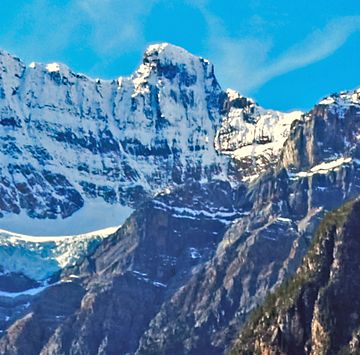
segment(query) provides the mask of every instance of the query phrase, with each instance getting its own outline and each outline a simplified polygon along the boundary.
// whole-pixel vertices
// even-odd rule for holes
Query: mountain
[[[111,205],[118,205],[135,207],[141,201],[173,183],[180,184],[190,177],[197,180],[206,179],[222,173],[224,162],[218,156],[214,147],[215,132],[220,123],[219,108],[224,96],[214,76],[212,64],[181,49],[168,45],[156,45],[148,48],[145,53],[143,63],[131,77],[110,81],[94,80],[73,72],[64,65],[54,63],[47,65],[33,63],[27,67],[20,61],[5,53],[0,56],[2,94],[0,101],[2,152],[1,167],[2,175],[0,204],[4,221],[10,216],[9,226],[14,225],[14,214],[35,219],[65,219],[80,210],[87,210],[77,214],[76,220],[86,220],[84,228],[91,230],[105,225],[93,226],[95,222],[110,225],[119,225],[130,214],[131,208],[113,209]],[[79,233],[85,230],[62,230],[62,225],[56,226],[56,233]],[[94,211],[105,209],[102,217],[93,216]]]
[[[227,180],[231,174],[231,160],[225,155],[233,152],[238,157],[242,148],[255,149],[269,161],[273,161],[289,132],[289,124],[302,113],[288,115],[263,109],[232,91],[222,91],[214,75],[214,70],[211,63],[170,44],[151,45],[145,52],[143,62],[131,77],[109,81],[90,78],[73,72],[65,65],[54,63],[46,65],[32,62],[28,67],[18,59],[4,52],[0,52],[0,139],[1,168],[0,195],[0,228],[26,234],[30,224],[31,234],[54,235],[78,234],[121,224],[144,199],[150,198],[169,186],[179,185],[190,179],[198,181],[210,181],[215,178]],[[240,174],[244,177],[257,171],[256,162],[247,162],[251,169]],[[275,133],[275,128],[281,126],[280,130]]]
[[[339,209],[327,215],[321,224],[314,239],[313,244],[295,275],[267,298],[263,305],[255,311],[250,320],[242,331],[232,353],[237,354],[252,354],[257,353],[268,354],[356,354],[359,350],[360,322],[359,318],[360,306],[359,298],[360,288],[359,272],[360,264],[358,256],[360,251],[360,240],[358,235],[360,210],[360,201],[358,199],[345,205]]]
[[[360,89],[332,95],[321,101],[308,113],[294,112],[288,114],[262,108],[253,101],[231,90],[223,91],[217,83],[212,66],[208,61],[169,44],[151,45],[145,52],[143,63],[133,76],[113,81],[93,80],[72,72],[61,64],[26,66],[7,54],[7,75],[17,68],[24,68],[15,80],[22,87],[13,95],[5,94],[4,105],[13,107],[21,123],[19,127],[4,113],[1,135],[22,151],[13,156],[6,150],[0,162],[5,172],[13,165],[32,167],[3,180],[0,227],[13,230],[2,234],[0,247],[15,257],[1,259],[0,304],[0,353],[11,354],[218,354],[228,350],[240,332],[252,310],[265,299],[266,295],[296,271],[311,242],[314,231],[326,213],[360,194],[358,137],[360,128]],[[80,238],[60,238],[58,245],[51,236],[47,244],[35,243],[33,237],[17,236],[13,233],[76,235],[90,228],[123,224],[108,235],[89,234],[82,243]],[[42,166],[26,147],[32,143],[47,150],[51,157]],[[30,265],[32,257],[46,263],[42,274],[31,274],[20,265]],[[32,106],[23,107],[28,90],[36,92]],[[70,262],[60,265],[64,250],[71,250]],[[27,262],[14,263],[18,249]],[[79,156],[89,169],[78,169]],[[43,78],[40,85],[35,85],[34,73]],[[111,132],[112,138],[101,136],[104,130]],[[8,77],[1,86],[12,87]],[[108,142],[120,148],[105,149]],[[5,288],[10,278],[12,286],[10,290]],[[27,123],[23,111],[31,115]],[[104,194],[110,187],[116,193]]]
[[[241,96],[242,95],[230,89],[226,91],[226,98],[224,104],[224,109],[221,126],[216,133],[216,138],[215,142],[218,151],[231,157],[235,166],[236,175],[244,181],[251,181],[257,178],[262,173],[277,163],[280,157],[284,143],[290,134],[291,126],[293,122],[301,118],[303,113],[300,111],[296,111],[285,113],[273,110],[267,110],[257,105],[252,99]]]

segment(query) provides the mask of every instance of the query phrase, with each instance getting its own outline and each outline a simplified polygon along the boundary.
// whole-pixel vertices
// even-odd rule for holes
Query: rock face
[[[139,339],[164,301],[170,298],[177,289],[185,284],[198,267],[209,260],[228,225],[241,215],[238,197],[233,191],[228,183],[219,182],[204,186],[198,183],[187,186],[185,190],[180,188],[169,194],[165,194],[146,204],[132,215],[118,232],[103,241],[94,253],[76,266],[64,270],[55,284],[49,286],[42,292],[32,297],[19,296],[12,299],[12,303],[0,302],[7,312],[4,336],[0,340],[0,353],[4,353],[51,354],[73,353],[86,354],[104,353],[109,354],[134,353],[137,347]],[[34,329],[41,333],[41,337],[32,337]],[[61,297],[65,298],[64,303],[58,303]],[[20,344],[17,339],[28,339]],[[36,351],[30,351],[29,342]],[[74,294],[66,295],[70,288]],[[71,297],[69,306],[67,297]],[[43,301],[47,306],[42,307]]]
[[[311,248],[294,277],[281,286],[276,292],[267,298],[264,304],[255,312],[246,326],[241,333],[232,353],[247,354],[259,353],[264,354],[355,354],[359,352],[360,306],[359,296],[360,292],[360,280],[359,276],[360,264],[358,256],[360,251],[360,239],[358,234],[360,210],[360,200],[347,204],[333,213],[329,213],[321,224]]]

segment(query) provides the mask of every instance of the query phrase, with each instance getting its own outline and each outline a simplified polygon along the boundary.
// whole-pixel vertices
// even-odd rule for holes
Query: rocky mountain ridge
[[[359,288],[358,271],[360,267],[358,257],[360,242],[358,237],[360,206],[359,199],[348,203],[337,211],[328,214],[320,226],[310,250],[294,276],[283,285],[273,294],[267,298],[264,304],[252,315],[251,319],[242,331],[232,353],[237,354],[355,354],[359,352],[359,331],[360,323],[359,319],[360,305],[358,300]]]
[[[357,133],[359,128],[360,108],[357,100],[353,101],[354,94],[358,98],[359,90],[347,94],[352,104],[342,106],[332,103],[321,103],[301,119],[295,123],[289,138],[285,143],[282,155],[275,169],[264,174],[249,186],[244,198],[251,207],[248,215],[234,221],[225,233],[216,250],[214,257],[195,274],[186,285],[175,293],[171,300],[165,303],[158,314],[151,322],[149,328],[140,341],[138,353],[218,354],[224,352],[241,328],[254,307],[262,302],[269,291],[277,287],[284,280],[295,271],[309,247],[313,233],[326,212],[339,207],[343,202],[360,195]],[[339,110],[342,114],[333,114]]]

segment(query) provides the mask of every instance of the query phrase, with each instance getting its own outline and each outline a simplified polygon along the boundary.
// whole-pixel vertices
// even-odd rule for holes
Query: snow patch
[[[295,175],[295,176],[300,177],[307,177],[311,176],[315,174],[327,174],[329,171],[334,170],[339,168],[343,165],[351,162],[352,158],[351,157],[347,158],[342,157],[340,158],[332,161],[326,162],[324,162],[313,167],[308,171],[303,171],[296,174]]]
[[[20,296],[32,296],[36,295],[40,293],[46,289],[55,285],[59,284],[60,282],[52,284],[51,285],[45,284],[42,286],[35,288],[34,288],[19,292],[10,292],[0,291],[0,297],[16,298]]]
[[[196,248],[192,247],[190,249],[189,247],[190,257],[193,259],[197,259],[201,258],[201,254],[200,253]]]
[[[83,208],[76,212],[71,216],[65,219],[37,219],[29,217],[23,212],[18,215],[14,214],[8,214],[0,219],[0,229],[8,230],[16,234],[25,234],[29,231],[38,237],[43,236],[54,236],[75,235],[90,233],[94,231],[103,230],[112,226],[120,226],[128,218],[133,211],[133,209],[127,206],[123,206],[119,204],[113,205],[107,203],[101,198],[90,200],[86,200]]]
[[[231,223],[232,220],[239,215],[239,212],[233,211],[223,211],[217,210],[215,211],[197,210],[186,207],[170,206],[155,199],[154,203],[156,208],[172,212],[172,216],[178,218],[191,219],[196,220],[200,218],[206,218],[210,219],[217,220],[222,223],[227,224]]]
[[[320,105],[329,105],[335,103],[335,102],[334,98],[330,97],[328,97],[324,99],[319,102]]]
[[[48,72],[59,72],[60,70],[60,66],[59,64],[54,62],[55,63],[50,63],[46,65],[46,68]]]

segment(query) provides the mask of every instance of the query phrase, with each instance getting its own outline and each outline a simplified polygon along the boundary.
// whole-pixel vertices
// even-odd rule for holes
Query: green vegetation
[[[255,309],[252,313],[247,323],[243,329],[237,342],[230,354],[256,354],[255,341],[261,339],[269,342],[272,335],[270,329],[271,325],[276,326],[276,319],[279,315],[284,314],[297,304],[298,299],[305,288],[310,289],[320,289],[322,281],[328,277],[329,269],[328,260],[334,244],[334,238],[336,238],[336,231],[342,228],[352,210],[354,203],[359,199],[355,199],[345,204],[337,210],[328,213],[319,226],[316,232],[309,250],[296,274],[281,284],[274,293],[268,295],[263,304]]]

